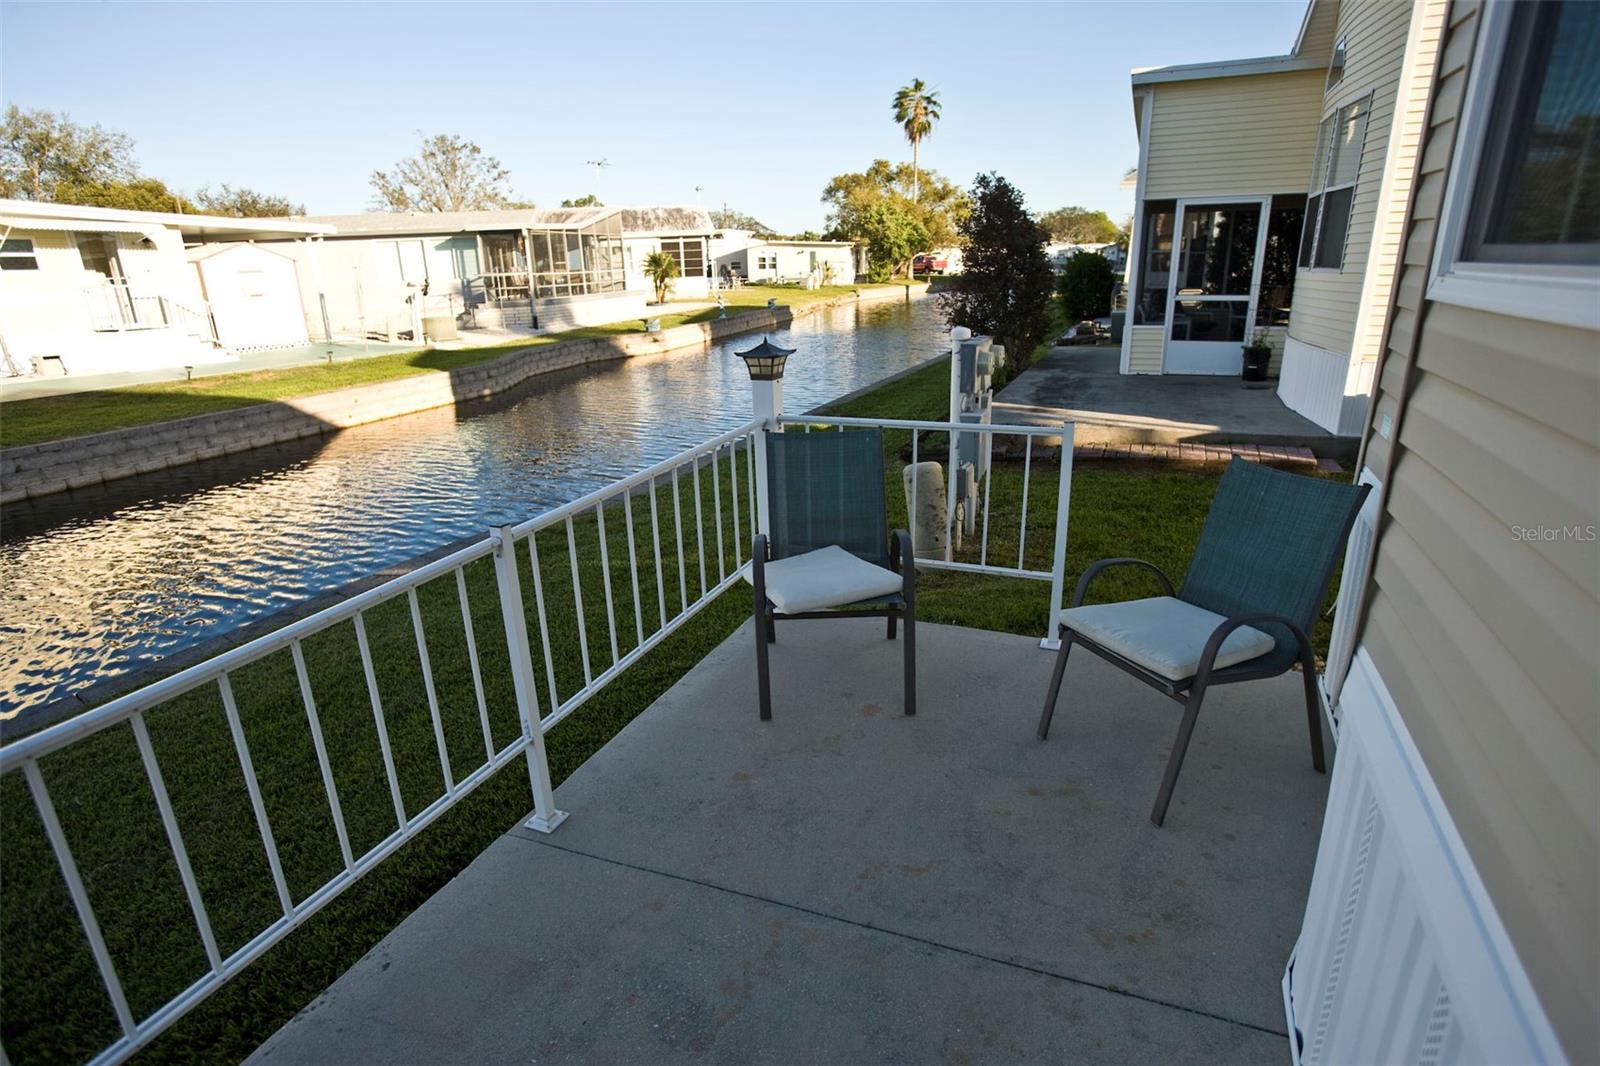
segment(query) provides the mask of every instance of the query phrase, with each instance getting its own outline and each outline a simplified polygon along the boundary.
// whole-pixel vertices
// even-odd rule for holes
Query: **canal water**
[[[539,377],[492,400],[428,411],[338,433],[8,506],[0,527],[0,719],[26,716],[29,709],[137,668],[451,541],[541,513],[751,419],[748,373],[732,352],[760,340],[757,335],[696,351],[641,357]],[[932,299],[827,310],[772,334],[774,341],[799,350],[787,363],[785,407],[801,412],[947,351],[947,336]]]

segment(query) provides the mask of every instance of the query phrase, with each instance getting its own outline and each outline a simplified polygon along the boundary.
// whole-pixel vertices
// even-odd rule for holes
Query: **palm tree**
[[[664,303],[673,280],[679,276],[680,270],[676,259],[665,251],[657,251],[649,254],[644,260],[643,267],[645,275],[651,279],[655,289],[657,304]]]
[[[913,79],[912,83],[898,90],[894,99],[894,119],[902,128],[913,149],[913,202],[917,202],[919,190],[918,150],[921,140],[930,134],[934,125],[940,119],[940,105],[938,94],[928,90],[922,79]]]

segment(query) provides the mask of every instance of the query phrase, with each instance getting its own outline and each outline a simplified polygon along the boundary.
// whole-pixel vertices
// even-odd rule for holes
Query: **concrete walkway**
[[[1217,689],[1209,698],[1164,830],[1146,820],[1178,718],[1178,707],[1087,654],[1074,655],[1050,741],[1033,734],[1051,659],[1032,638],[920,625],[920,711],[914,719],[900,715],[899,645],[887,643],[876,619],[782,624],[773,651],[775,720],[757,721],[748,623],[560,786],[556,801],[572,817],[551,837],[516,828],[498,841],[252,1056],[250,1063],[530,1062],[619,1063],[958,1062],[1282,1062],[1289,1053],[1279,981],[1303,914],[1327,785],[1311,768],[1297,677]]]
[[[1015,424],[1056,424],[1065,419],[1075,420],[1077,443],[1119,444],[1244,444],[1306,447],[1320,455],[1353,454],[1356,438],[1339,438],[1284,406],[1274,388],[1248,388],[1236,377],[1185,375],[1125,375],[1118,373],[1119,349],[1105,346],[1064,346],[1055,348],[1000,391],[995,400],[994,421]]]

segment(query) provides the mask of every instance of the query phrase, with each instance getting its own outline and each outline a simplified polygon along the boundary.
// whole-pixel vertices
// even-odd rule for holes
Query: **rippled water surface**
[[[753,342],[742,338],[702,351],[643,357],[537,378],[514,393],[471,407],[442,408],[339,433],[7,507],[0,536],[0,717],[9,717],[105,678],[112,677],[443,544],[536,514],[749,420],[751,383],[733,350]],[[797,350],[785,377],[785,407],[800,412],[941,353],[946,342],[933,302],[923,301],[827,311],[772,335]]]

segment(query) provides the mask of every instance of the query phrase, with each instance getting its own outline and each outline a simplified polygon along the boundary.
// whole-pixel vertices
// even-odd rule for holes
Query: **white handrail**
[[[755,419],[590,493],[512,526],[502,527],[410,571],[82,714],[0,747],[0,773],[23,773],[122,1032],[94,1061],[119,1062],[130,1056],[480,784],[520,755],[527,763],[535,803],[528,827],[549,833],[566,815],[555,809],[544,735],[742,579],[748,562],[740,541],[757,526],[759,438],[771,424]],[[41,769],[41,758],[128,720],[209,966],[208,972],[141,1020],[131,1011]],[[217,686],[281,914],[230,955],[222,956],[146,724],[144,712],[205,685]],[[288,648],[342,862],[337,873],[297,903],[292,896],[230,678],[252,663]],[[352,847],[302,647],[305,638],[351,621],[384,769],[381,777],[394,809],[395,829],[360,855]],[[442,781],[442,792],[412,816],[406,810],[364,616],[399,598],[406,599]],[[457,778],[453,769],[417,593],[421,586],[440,579],[453,581],[459,599],[475,703],[483,734],[483,761]],[[984,478],[984,548],[977,563],[948,559],[916,559],[917,566],[1050,581],[1053,611],[1059,607],[1064,575],[1073,426],[1039,427],[816,416],[779,419],[789,425],[907,429],[922,432],[971,433],[1025,437],[1062,437],[1060,480],[1052,570],[1029,569],[1020,548],[1028,518],[1024,510],[1016,568],[987,563],[988,511],[992,466]],[[466,593],[465,566],[493,556],[518,710],[519,736],[496,749],[484,695],[484,679]],[[607,542],[600,543],[606,638],[589,641],[574,520],[593,510],[595,530],[606,537],[606,506],[620,507],[625,522],[635,643],[623,653]],[[558,685],[551,633],[576,622],[582,682],[566,693]],[[566,539],[567,565],[542,572],[536,535],[560,524]],[[636,543],[632,498],[642,492],[648,495],[651,545],[643,552]],[[545,594],[546,577],[570,585],[574,604],[553,622]],[[648,622],[637,568],[653,553],[656,605]],[[537,647],[521,591],[526,578],[532,578]],[[733,545],[726,545],[722,500],[726,475]],[[671,524],[659,513],[658,490],[672,494]],[[703,507],[701,467],[710,475],[711,509]],[[669,595],[664,578],[668,568],[677,570],[677,596]],[[679,495],[687,479],[696,506],[684,509]],[[534,655],[543,653],[545,690],[537,682]],[[718,558],[714,576],[703,555],[713,541]],[[694,596],[690,596],[689,550],[696,550]],[[1025,465],[1023,493],[1037,464]],[[716,536],[705,536],[709,518]]]

